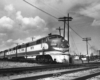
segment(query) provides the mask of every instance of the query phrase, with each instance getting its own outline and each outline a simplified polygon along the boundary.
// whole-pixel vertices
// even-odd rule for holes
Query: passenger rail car
[[[10,59],[16,57],[16,58],[21,57],[29,58],[31,55],[31,57],[34,56],[37,61],[43,61],[45,62],[52,61],[56,60],[54,61],[60,62],[67,61],[68,63],[69,59],[68,55],[66,55],[67,50],[68,52],[69,45],[67,41],[68,40],[65,40],[62,36],[58,35],[49,34],[49,35],[43,38],[39,39],[35,41],[20,45],[17,46],[10,49],[5,50],[0,52],[0,58],[6,58]]]

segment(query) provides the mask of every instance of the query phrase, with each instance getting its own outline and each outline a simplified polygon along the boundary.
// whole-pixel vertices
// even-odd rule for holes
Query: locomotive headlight
[[[47,49],[49,48],[48,44],[46,43],[42,43],[41,46],[42,48]]]

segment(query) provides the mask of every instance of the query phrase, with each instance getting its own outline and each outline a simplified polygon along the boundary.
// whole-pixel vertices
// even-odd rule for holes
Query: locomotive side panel
[[[11,49],[6,51],[5,54],[6,57],[16,57],[16,53],[17,55],[17,57],[22,56],[28,56],[33,55],[31,56],[36,55],[34,56],[39,55],[40,55],[40,51],[42,54],[44,52],[46,55],[46,52],[51,51],[57,51],[61,52],[61,54],[60,52],[58,56],[58,53],[54,55],[53,56],[50,52],[49,54],[53,59],[55,57],[56,58],[58,62],[62,62],[58,60],[60,59],[61,60],[59,57],[59,56],[64,58],[64,56],[65,55],[61,55],[68,51],[69,45],[68,47],[68,42],[67,41],[63,39],[64,38],[59,35],[51,35],[49,36],[48,36],[44,38],[42,38],[36,41],[27,43],[25,44],[19,45]],[[3,52],[2,54],[0,54],[1,57],[5,57],[4,56]],[[65,59],[67,60],[68,58]],[[66,57],[68,56],[65,56]]]

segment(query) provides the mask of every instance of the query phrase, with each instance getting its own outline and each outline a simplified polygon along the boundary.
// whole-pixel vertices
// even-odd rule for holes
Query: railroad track
[[[95,72],[91,74],[84,76],[74,79],[72,80],[86,80],[94,77],[100,75],[100,70],[99,72]],[[99,77],[99,79],[100,79],[100,78]],[[93,79],[92,78],[92,80],[93,80]]]
[[[97,65],[99,64],[82,64],[84,65],[77,64],[79,65],[75,64],[77,65],[73,65],[59,64],[51,64],[43,66],[39,66],[35,67],[37,66],[33,67],[27,67],[15,68],[1,69],[0,70],[0,75],[6,76],[11,74],[12,75],[17,75],[18,72],[18,74],[21,73],[23,74],[25,72],[26,73],[27,71],[27,75],[29,72],[29,74],[35,72],[39,72],[37,73],[42,72],[49,71],[53,70],[51,71],[55,70],[62,69],[60,70],[65,69],[69,70],[72,69],[76,69],[75,70],[69,71],[67,71],[55,73],[53,73],[41,75],[40,75],[37,76],[24,78],[16,79],[13,80],[29,80],[33,79],[34,80],[40,78],[48,77],[53,76],[54,76],[58,75],[56,76],[61,75],[71,73],[79,71],[81,71],[89,69],[97,68],[98,66]],[[84,67],[84,69],[82,69],[76,70],[77,69],[75,68],[81,68]]]
[[[28,67],[24,67],[10,68],[6,68],[0,69],[0,75],[3,74],[7,73],[5,74],[10,73],[17,73],[25,71],[30,71],[43,70],[57,68],[69,68],[82,67],[95,66],[99,65],[95,63],[92,64],[69,64],[71,65],[65,64],[46,64],[45,66],[45,64],[42,66],[38,66]]]
[[[88,67],[76,69],[68,70],[60,71],[48,73],[45,73],[41,75],[40,74],[36,76],[32,75],[34,76],[21,78],[15,79],[11,79],[14,80],[34,80],[41,79],[45,80],[42,78],[52,77],[56,77],[60,76],[64,74],[68,74],[77,72],[87,70],[98,68],[97,66],[93,67]],[[76,80],[83,80],[81,79],[77,79],[79,78],[75,79]]]
[[[81,67],[83,65],[73,65],[59,64],[47,64],[49,65],[40,66],[26,67],[12,68],[10,68],[0,69],[0,75],[14,73],[21,73],[19,72],[23,73],[21,72],[31,71],[44,70],[52,69],[61,68],[70,68]]]

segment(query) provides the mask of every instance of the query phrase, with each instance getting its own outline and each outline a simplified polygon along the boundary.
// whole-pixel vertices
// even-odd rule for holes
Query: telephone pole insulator
[[[59,30],[59,34],[61,35],[61,30],[63,30],[63,29],[59,27],[60,28],[56,28],[56,30]]]

